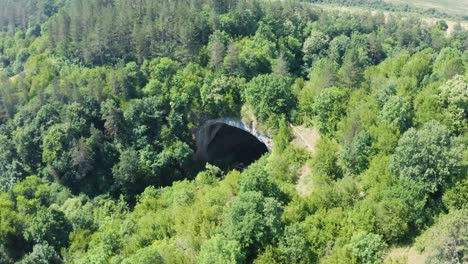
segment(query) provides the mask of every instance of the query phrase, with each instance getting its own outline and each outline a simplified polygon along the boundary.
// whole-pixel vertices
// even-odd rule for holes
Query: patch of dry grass
[[[384,260],[384,263],[401,264],[424,264],[427,257],[424,253],[420,253],[413,247],[397,247],[399,248],[394,248],[389,251]]]

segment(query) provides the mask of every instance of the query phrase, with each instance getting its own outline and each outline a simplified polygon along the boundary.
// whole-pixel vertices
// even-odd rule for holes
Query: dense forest
[[[408,256],[392,254],[395,250],[407,247],[416,250],[427,263],[465,263],[468,257],[468,31],[459,24],[449,33],[444,19],[429,25],[418,17],[399,12],[367,14],[329,10],[302,1],[221,0],[0,0],[0,173],[0,263],[269,263],[409,263]],[[207,120],[220,117],[254,119],[262,130],[273,138],[273,150],[244,169],[215,166],[195,158],[194,132]],[[294,125],[318,130],[319,136],[313,151],[294,144]],[[311,191],[304,193],[296,191],[300,176],[307,178]],[[343,4],[351,1],[330,1]]]

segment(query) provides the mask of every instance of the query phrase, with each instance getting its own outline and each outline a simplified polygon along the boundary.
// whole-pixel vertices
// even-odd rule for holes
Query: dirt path
[[[310,168],[307,163],[300,169],[299,174],[299,176],[296,185],[296,190],[300,196],[305,197],[311,194],[313,190],[313,185],[311,172]]]
[[[303,147],[309,151],[312,156],[315,152],[315,148],[316,144],[320,138],[318,131],[314,128],[309,128],[302,126],[294,126],[290,124],[294,137],[292,144],[298,146]],[[296,189],[299,195],[304,196],[308,196],[313,190],[313,184],[312,179],[311,170],[307,163],[300,169],[296,185]]]
[[[315,146],[320,137],[318,131],[314,128],[309,128],[302,126],[293,126],[291,123],[290,126],[292,128],[294,136],[294,141],[293,139],[292,143],[298,146],[304,147],[313,155],[315,152]]]

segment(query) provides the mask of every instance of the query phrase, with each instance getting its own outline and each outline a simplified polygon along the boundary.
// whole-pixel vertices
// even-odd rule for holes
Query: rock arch
[[[222,166],[243,167],[248,165],[266,152],[270,151],[273,147],[271,137],[268,135],[259,131],[254,125],[248,125],[239,119],[233,118],[219,118],[206,121],[195,133],[195,137],[197,148],[196,156],[198,160]]]

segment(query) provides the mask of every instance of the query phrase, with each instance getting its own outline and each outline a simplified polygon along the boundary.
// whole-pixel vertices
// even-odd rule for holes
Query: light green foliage
[[[18,218],[17,214],[14,210],[14,205],[7,193],[0,192],[0,220],[1,218],[0,227],[0,244],[4,244],[6,239],[8,235],[16,232],[18,225]]]
[[[238,62],[240,65],[239,72],[240,70],[240,76],[250,79],[257,75],[269,73],[271,70],[271,61],[274,48],[274,43],[264,37],[257,34],[253,37],[249,38],[243,38],[238,44],[239,49]]]
[[[221,116],[237,116],[240,110],[239,107],[241,100],[241,95],[244,89],[245,85],[244,79],[233,77],[222,76],[215,79],[208,83],[204,84],[200,91],[201,98],[203,106],[205,109],[206,113],[209,113],[216,117]]]
[[[310,73],[310,78],[311,82],[310,85],[315,88],[316,91],[319,91],[325,88],[331,87],[331,86],[335,85],[338,80],[337,71],[338,73],[338,64],[332,60],[328,59],[320,59],[314,63],[312,69]]]
[[[345,35],[340,35],[331,40],[328,51],[328,56],[336,62],[336,63],[341,64],[342,60],[343,57],[347,48],[349,47],[350,43],[350,38]]]
[[[239,191],[244,192],[255,191],[261,193],[265,197],[272,197],[279,198],[283,195],[278,187],[270,178],[265,166],[265,162],[257,162],[251,166],[244,172],[239,180]],[[264,158],[262,161],[266,161]]]
[[[198,64],[194,63],[189,63],[183,68],[179,69],[173,78],[173,87],[170,87],[169,91],[171,102],[174,108],[178,108],[183,109],[185,113],[192,115],[199,114],[201,108],[200,87],[202,87],[204,79],[207,73],[207,70],[203,68]],[[190,113],[187,109],[190,109]]]
[[[410,231],[410,226],[407,215],[409,214],[409,210],[413,209],[406,204],[400,199],[395,198],[393,199],[384,199],[376,205],[375,215],[377,222],[377,227],[378,233],[382,235],[386,242],[396,242],[403,241],[404,239]]]
[[[49,206],[51,202],[51,198],[50,187],[44,180],[36,176],[28,176],[21,182],[14,186],[13,193],[16,198],[16,206],[19,212],[25,214],[29,214],[37,212],[41,207],[45,206]]]
[[[333,179],[341,178],[342,174],[342,170],[338,165],[338,148],[337,143],[327,138],[321,138],[316,147],[316,152],[312,160],[312,165],[313,175],[317,177],[325,177]]]
[[[303,46],[304,60],[308,65],[311,65],[314,60],[319,54],[320,52],[324,52],[325,51],[329,41],[329,36],[319,31],[312,31],[305,41],[304,42]]]
[[[285,118],[282,118],[279,123],[279,127],[277,132],[274,138],[274,142],[275,148],[274,147],[275,152],[279,153],[283,152],[288,145],[292,137],[292,133],[291,129],[288,124],[288,123]]]
[[[441,189],[459,173],[458,166],[459,155],[458,155],[447,127],[435,122],[426,123],[419,131],[413,128],[407,131],[402,137],[399,142],[390,164],[390,168],[392,172],[401,177],[406,177],[415,180],[424,184],[426,191],[433,193]]]
[[[59,264],[63,263],[63,261],[53,247],[46,243],[44,244],[38,244],[34,245],[33,250],[33,251],[24,257],[19,263],[22,264]]]
[[[278,250],[280,257],[281,262],[286,263],[286,262],[297,263],[310,263],[315,260],[313,255],[310,250],[310,246],[305,235],[304,228],[300,225],[295,224],[285,227],[284,233],[279,242]]]
[[[383,195],[384,191],[397,182],[398,178],[390,173],[388,167],[390,156],[377,155],[372,158],[369,163],[369,168],[365,172],[361,174],[361,180],[362,186],[366,192],[366,195],[379,197]]]
[[[379,116],[380,120],[384,123],[387,123],[394,126],[398,128],[400,132],[403,132],[410,127],[411,127],[412,111],[410,103],[404,98],[399,96],[391,96],[388,100],[384,105],[382,110]]]
[[[250,191],[246,192],[241,192],[238,196],[234,198],[229,207],[225,210],[223,230],[228,239],[238,241],[243,249],[252,247],[259,248],[269,243],[279,236],[281,228],[280,218],[282,211],[280,204],[273,198],[266,198],[259,192]]]
[[[295,102],[291,89],[291,79],[280,75],[271,74],[269,75],[260,75],[252,79],[247,86],[244,93],[246,102],[252,107],[256,116],[262,120],[266,120],[269,118],[279,115],[288,115],[293,106],[294,108]]]
[[[465,178],[450,189],[445,192],[442,198],[444,205],[451,210],[460,209],[466,209],[467,205],[465,201],[467,201],[468,197],[468,179]]]
[[[74,198],[67,199],[61,207],[61,209],[64,213],[66,217],[70,222],[73,226],[73,230],[82,229],[93,229],[94,225],[93,206],[89,198],[84,195],[79,196]]]
[[[466,209],[462,209],[460,210],[454,210],[445,215],[440,216],[436,224],[430,228],[420,237],[418,239],[416,243],[418,249],[428,253],[427,263],[464,263],[467,254],[468,220],[468,213]]]
[[[380,106],[382,106],[387,102],[389,98],[396,94],[396,80],[392,78],[376,78],[370,81],[370,86],[371,84],[373,94]]]
[[[232,76],[241,76],[241,67],[239,61],[239,50],[237,47],[236,43],[232,40],[230,40],[227,47],[226,54],[224,58],[224,67],[227,73],[228,74]]]
[[[272,68],[272,72],[275,74],[282,75],[289,75],[289,66],[284,55],[283,54],[279,54],[281,55],[275,60]]]
[[[191,263],[195,262],[195,261],[194,257],[184,250],[177,246],[176,241],[172,240],[164,240],[157,243],[158,247],[158,251],[162,257],[163,261],[163,263]]]
[[[465,69],[462,58],[462,55],[460,51],[453,48],[446,48],[442,49],[435,60],[434,65],[434,73],[438,74],[442,78],[447,79],[447,80],[452,78],[456,75],[464,75]]]
[[[292,183],[296,181],[301,169],[306,162],[310,158],[310,154],[307,150],[293,145],[289,145],[283,152],[279,153],[274,153],[268,157],[268,163],[266,167],[268,174],[272,179]]]
[[[323,257],[326,253],[326,248],[333,246],[335,240],[338,236],[343,225],[344,217],[344,211],[340,208],[333,208],[335,209],[327,210],[321,209],[314,214],[309,216],[306,218],[304,227],[305,229],[306,235],[311,244],[311,250],[319,257]]]
[[[253,263],[256,264],[277,264],[282,263],[277,259],[279,259],[277,247],[276,249],[275,247],[268,245],[265,250],[259,254]]]
[[[300,85],[295,85],[295,87],[298,91],[297,92],[298,102],[298,106],[302,119],[305,124],[310,125],[311,121],[314,115],[314,101],[318,92],[312,84],[311,82],[301,82]]]
[[[150,246],[137,250],[134,254],[127,258],[122,261],[123,264],[141,263],[142,264],[164,263],[164,260],[160,254],[155,246]]]
[[[459,133],[467,130],[468,104],[468,83],[464,80],[462,76],[459,75],[448,81],[443,85],[439,87],[440,92],[439,99],[441,104],[445,111],[443,116],[444,118],[442,122],[450,127],[454,131]]]
[[[347,99],[347,92],[344,88],[333,87],[322,90],[316,97],[312,106],[314,114],[316,115],[318,126],[321,132],[327,135],[333,135],[336,130],[338,123],[345,114],[345,110]]]
[[[385,154],[389,154],[393,152],[397,145],[400,137],[400,132],[398,128],[388,124],[383,123],[376,127],[372,126],[369,131],[373,140],[373,147],[379,151]]]
[[[142,67],[142,71],[149,77],[150,81],[143,89],[144,92],[149,95],[156,95],[163,92],[167,91],[170,87],[166,86],[170,84],[170,81],[180,67],[181,67],[179,63],[168,58],[157,58],[150,61],[145,61]]]
[[[208,163],[207,163],[205,167],[205,170],[199,173],[198,174],[195,179],[196,183],[201,185],[206,184],[212,184],[216,183],[223,174],[222,170],[219,168],[215,166]]]
[[[431,56],[432,50],[424,50],[426,51],[419,52],[413,55],[403,67],[401,71],[402,76],[406,76],[407,77],[411,76],[416,78],[418,84],[420,84],[425,76],[430,74],[432,70],[431,64],[432,60]]]
[[[208,44],[209,56],[209,65],[215,70],[216,70],[221,67],[223,62],[225,50],[226,49],[227,39],[228,36],[222,32],[218,31],[216,31],[210,36],[210,40]]]
[[[245,261],[245,257],[241,249],[241,245],[237,241],[233,240],[228,240],[222,235],[216,235],[210,239],[205,242],[202,247],[199,257],[199,263],[205,264],[218,263],[225,263],[230,264],[241,263]]]
[[[430,85],[432,86],[427,87],[423,90],[415,97],[414,104],[414,125],[420,126],[432,120],[437,120],[442,123],[445,120],[444,115],[443,106],[438,94],[440,93],[438,87],[434,87],[434,85]]]
[[[357,259],[358,263],[369,264],[373,264],[380,263],[385,249],[387,245],[383,242],[381,237],[379,235],[371,233],[359,232],[354,235],[351,239],[350,245],[351,251],[353,256]]]
[[[350,97],[347,103],[347,114],[343,121],[339,123],[339,130],[336,137],[341,139],[345,143],[351,142],[357,133],[364,129],[366,130],[373,125],[378,122],[377,116],[380,108],[379,107],[378,102],[363,89],[359,89],[351,91]]]

